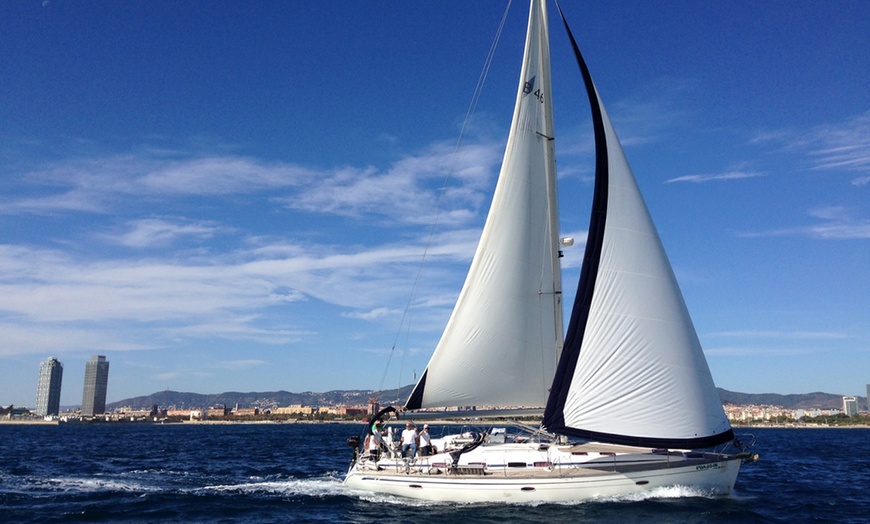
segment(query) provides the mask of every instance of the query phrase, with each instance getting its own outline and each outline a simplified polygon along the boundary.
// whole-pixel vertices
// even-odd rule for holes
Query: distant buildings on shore
[[[856,417],[859,413],[858,398],[854,396],[842,396],[843,410],[837,408],[825,409],[788,409],[781,406],[767,405],[745,405],[725,404],[723,407],[729,420],[736,423],[771,422],[779,421],[788,419],[797,421],[802,418],[833,417],[840,415],[845,415],[849,417]]]
[[[60,408],[60,399],[63,369],[63,365],[56,357],[50,357],[44,361],[40,365],[38,381],[36,407],[36,414],[39,416],[58,416]]]
[[[307,406],[299,404],[280,407],[276,404],[242,408],[237,405],[232,409],[222,406],[200,407],[181,409],[169,406],[161,410],[155,405],[148,408],[120,407],[107,414],[106,409],[109,363],[104,355],[93,355],[86,364],[81,411],[60,415],[60,399],[63,369],[63,365],[56,357],[50,357],[40,363],[35,415],[49,419],[90,418],[100,415],[106,420],[142,420],[166,418],[198,420],[210,418],[238,419],[271,415],[309,419],[352,419],[374,414],[379,408],[376,398],[370,398],[369,405]],[[842,396],[842,409],[790,409],[773,405],[745,405],[725,404],[723,408],[729,420],[735,423],[777,422],[787,420],[797,421],[802,418],[833,417],[841,415],[854,417],[860,413],[859,398],[854,396]],[[11,406],[0,411],[0,416],[7,418],[20,415],[34,416],[25,408]],[[870,384],[867,384],[868,399],[870,399]]]
[[[89,417],[105,413],[107,389],[109,369],[109,363],[103,355],[94,355],[86,364],[82,404],[82,417]]]
[[[842,400],[843,400],[843,411],[847,416],[852,417],[858,414],[858,402],[856,397],[852,396],[844,396]]]
[[[82,417],[91,417],[105,413],[109,367],[109,363],[104,355],[94,355],[86,364],[81,413]],[[56,357],[50,357],[40,363],[37,391],[36,415],[43,417],[57,417],[60,412],[60,400],[63,371],[63,365]]]

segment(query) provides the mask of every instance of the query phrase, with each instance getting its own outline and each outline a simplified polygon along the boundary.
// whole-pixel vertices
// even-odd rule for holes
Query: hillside
[[[755,394],[739,393],[717,388],[721,400],[725,403],[767,405],[776,405],[791,409],[811,409],[815,408],[822,409],[843,409],[842,395],[817,392],[802,394],[791,394],[785,395],[773,393]],[[866,398],[857,396],[859,409],[866,409]]]
[[[231,407],[237,405],[244,408],[253,407],[268,408],[293,405],[316,406],[347,405],[366,405],[371,397],[377,397],[382,404],[399,403],[396,399],[404,399],[409,395],[412,386],[408,385],[399,390],[393,389],[383,391],[365,390],[337,390],[320,393],[311,392],[293,393],[285,391],[269,392],[227,392],[216,394],[204,394],[169,391],[162,391],[145,396],[130,398],[107,404],[107,409],[111,410],[123,406],[131,407],[135,409],[146,408],[156,405],[162,408],[175,409],[200,408],[225,405]]]
[[[199,408],[224,405],[229,406],[269,408],[277,406],[299,405],[312,406],[351,405],[366,405],[370,397],[377,397],[382,405],[402,403],[410,393],[412,386],[408,385],[399,390],[393,389],[383,391],[365,390],[337,390],[320,393],[311,392],[293,393],[285,391],[269,392],[228,392],[216,394],[204,394],[168,391],[163,391],[144,396],[126,399],[108,404],[107,408],[111,410],[122,406],[147,409],[154,405],[164,408],[174,409]],[[722,403],[779,405],[789,409],[834,408],[842,409],[842,395],[818,392],[803,394],[791,394],[785,395],[772,393],[760,394],[739,393],[717,388]],[[864,409],[866,405],[865,397],[858,397],[859,409]]]

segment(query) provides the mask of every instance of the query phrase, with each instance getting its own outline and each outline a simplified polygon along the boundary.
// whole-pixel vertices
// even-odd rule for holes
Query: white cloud
[[[80,324],[75,325],[34,322],[14,317],[0,323],[0,357],[26,354],[47,355],[57,355],[67,352],[131,351],[158,349],[153,343],[137,341],[135,332],[120,334],[105,326],[91,327]]]
[[[385,317],[398,315],[402,312],[398,309],[392,308],[380,307],[368,311],[352,312],[343,315],[349,318],[354,318],[364,320],[376,320]]]
[[[809,167],[816,170],[837,171],[854,171],[865,172],[870,170],[870,111],[854,116],[840,123],[819,125],[806,131],[784,130],[769,131],[758,134],[752,142],[778,144],[788,151],[799,151],[806,155]]]
[[[767,176],[763,173],[742,171],[730,171],[716,174],[704,174],[690,175],[673,178],[666,181],[666,183],[682,182],[705,183],[703,182],[726,180],[734,180]]]
[[[850,209],[840,206],[831,206],[812,210],[807,214],[822,221],[822,223],[800,227],[773,230],[757,232],[743,232],[738,235],[749,238],[775,236],[804,236],[813,238],[833,240],[862,239],[870,238],[870,219],[855,216]]]
[[[0,321],[15,329],[0,330],[0,353],[5,354],[196,347],[207,339],[275,346],[303,344],[320,335],[304,316],[325,306],[341,317],[372,321],[398,314],[406,304],[425,249],[426,265],[418,289],[414,292],[415,330],[440,329],[475,247],[483,220],[479,210],[488,198],[502,146],[490,143],[455,148],[441,142],[415,155],[404,156],[385,169],[343,167],[321,172],[286,163],[269,163],[243,157],[214,155],[180,160],[177,153],[150,152],[57,163],[0,181],[5,192],[0,204],[6,213],[54,215],[21,222],[0,248]],[[368,218],[354,225],[358,240],[323,238],[323,229],[310,214]],[[260,227],[264,214],[291,215],[276,202],[310,215],[292,214],[285,228]],[[405,238],[383,233],[383,223],[372,224],[371,216],[408,226]],[[430,223],[444,182],[439,229],[432,234],[419,224]],[[56,227],[56,215],[63,215],[64,227],[52,238],[45,238],[36,227]],[[444,304],[420,309],[420,304]],[[344,218],[333,218],[341,228]]]
[[[472,145],[454,150],[451,146],[442,143],[431,147],[419,154],[402,158],[382,173],[372,168],[364,170],[344,168],[309,181],[307,185],[291,195],[280,199],[287,207],[308,212],[337,214],[343,216],[379,215],[399,220],[403,223],[428,224],[435,220],[435,213],[440,212],[439,223],[462,224],[474,217],[490,190],[487,186],[499,160],[499,147],[494,144]],[[443,181],[448,181],[440,197],[439,193]]]
[[[706,335],[712,337],[742,338],[754,340],[760,339],[819,340],[846,339],[850,337],[846,334],[838,332],[814,331],[792,331],[762,330],[749,330],[745,331],[716,332]]]
[[[106,213],[118,207],[120,203],[133,198],[137,200],[189,196],[221,196],[256,193],[260,191],[294,187],[309,179],[322,178],[317,171],[290,164],[268,163],[249,158],[228,156],[213,156],[176,160],[152,154],[97,157],[38,168],[19,177],[16,182],[7,182],[7,195],[0,202],[0,212],[8,214],[21,213],[79,212]],[[16,198],[16,192],[28,195],[37,187],[42,196],[23,196]]]
[[[209,239],[223,229],[213,222],[178,219],[173,222],[159,218],[149,218],[131,221],[127,225],[129,230],[117,236],[105,235],[109,241],[133,248],[144,248],[156,246],[165,246],[170,245],[178,239],[183,238]]]
[[[294,186],[307,179],[318,177],[316,171],[298,166],[285,164],[269,164],[253,159],[238,157],[208,157],[172,162],[167,165],[156,166],[138,178],[136,186],[150,192],[177,195],[223,195],[255,192],[260,190]]]
[[[695,81],[684,78],[667,77],[659,79],[646,86],[635,95],[620,101],[612,106],[611,115],[614,121],[614,126],[626,134],[620,135],[620,141],[623,146],[628,147],[659,142],[670,136],[670,131],[677,125],[690,118],[685,108],[687,94],[694,90]]]
[[[172,345],[178,340],[212,337],[274,345],[295,343],[316,335],[312,331],[295,329],[288,318],[275,318],[268,313],[274,308],[286,308],[305,300],[315,300],[341,308],[351,308],[345,315],[370,321],[406,303],[412,280],[419,264],[424,238],[414,242],[386,243],[370,246],[297,244],[251,245],[207,257],[171,253],[169,257],[117,259],[84,256],[53,249],[0,244],[0,268],[5,276],[0,282],[0,316],[18,328],[1,330],[0,347],[9,354],[43,352],[51,348],[82,349],[147,349]],[[446,270],[445,264],[465,264],[471,255],[478,231],[468,230],[434,236],[428,251],[427,276],[437,276],[422,283],[418,296],[422,298],[443,295],[441,272]]]
[[[726,346],[705,349],[704,353],[709,357],[749,357],[758,358],[767,356],[772,357],[790,357],[798,355],[803,355],[821,353],[827,350],[820,348],[777,347],[770,347],[748,346],[744,347]]]
[[[238,360],[228,361],[220,363],[221,368],[222,367],[231,369],[248,368],[261,366],[269,364],[263,360],[253,359],[248,360]]]

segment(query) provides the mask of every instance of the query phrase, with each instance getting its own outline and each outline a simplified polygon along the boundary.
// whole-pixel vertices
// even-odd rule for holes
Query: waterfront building
[[[36,406],[36,413],[40,416],[58,415],[60,407],[60,398],[63,369],[63,365],[56,357],[51,357],[40,363],[38,382]]]
[[[867,404],[867,408],[869,412],[870,410],[870,384],[868,384],[866,385],[867,395],[866,400]]]
[[[847,416],[852,417],[858,415],[858,404],[856,396],[843,396],[843,411]]]
[[[281,415],[288,415],[292,414],[305,415],[312,415],[317,409],[310,406],[303,406],[299,404],[296,404],[285,407],[279,407],[274,410],[273,413]]]
[[[109,368],[109,363],[103,355],[94,355],[86,364],[83,396],[82,405],[82,417],[89,417],[105,413],[106,398]]]

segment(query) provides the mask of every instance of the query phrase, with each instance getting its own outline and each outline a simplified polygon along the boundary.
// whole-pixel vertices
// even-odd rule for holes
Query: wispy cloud
[[[393,316],[401,313],[399,309],[380,307],[382,308],[377,308],[367,311],[345,313],[344,316],[348,318],[353,318],[365,320],[374,320],[389,316]]]
[[[790,357],[798,355],[802,355],[813,354],[825,351],[824,349],[820,348],[788,347],[772,347],[750,346],[745,347],[729,346],[722,346],[705,349],[704,353],[710,357],[743,357],[743,356],[756,358],[763,357]]]
[[[6,319],[8,326],[0,330],[0,346],[4,354],[104,349],[121,350],[176,346],[177,341],[212,337],[274,345],[296,343],[318,335],[310,329],[297,329],[292,322],[294,305],[310,299],[347,309],[345,316],[372,322],[405,302],[423,250],[422,239],[412,242],[378,244],[366,247],[287,243],[243,245],[219,255],[173,253],[165,258],[99,258],[51,249],[0,244],[0,319]],[[446,269],[444,264],[467,263],[477,232],[469,231],[434,236],[428,251],[430,276]],[[423,283],[419,298],[444,295],[439,277]]]
[[[615,127],[621,130],[624,134],[620,136],[620,142],[627,147],[659,142],[669,137],[671,131],[678,123],[687,119],[688,115],[684,101],[686,94],[695,88],[696,82],[690,79],[669,77],[659,79],[647,86],[635,95],[619,101],[611,108]]]
[[[158,152],[147,152],[139,154],[120,155],[79,159],[39,167],[5,182],[5,195],[0,201],[0,214],[42,214],[68,212],[108,213],[132,198],[149,200],[157,198],[248,194],[268,189],[293,187],[305,180],[319,178],[316,171],[289,164],[268,163],[244,157],[221,156],[169,159]],[[30,196],[37,189],[40,196]]]
[[[839,332],[815,331],[792,331],[762,330],[749,330],[745,331],[714,332],[706,335],[712,337],[742,338],[753,340],[764,339],[815,340],[848,339],[849,335]]]
[[[250,359],[248,360],[236,360],[221,362],[220,365],[222,367],[231,369],[248,368],[261,366],[269,364],[266,361],[257,359]]]
[[[290,164],[267,163],[253,159],[240,157],[208,157],[173,162],[155,167],[137,178],[135,185],[150,192],[177,195],[223,195],[255,192],[260,190],[295,186],[308,179],[316,178],[319,173],[314,170]]]
[[[213,222],[207,221],[196,221],[185,219],[176,219],[172,221],[161,218],[150,218],[131,221],[127,225],[128,230],[118,235],[103,235],[108,241],[129,247],[142,248],[170,245],[180,238],[210,239],[217,233],[225,229]]]
[[[145,337],[137,337],[138,333],[135,329],[121,335],[110,326],[95,326],[88,323],[76,323],[76,325],[47,323],[12,317],[0,323],[0,356],[7,356],[27,354],[56,354],[69,351],[132,351],[157,349],[159,345]],[[0,308],[0,313],[4,313],[3,308]]]
[[[723,173],[713,174],[700,174],[683,176],[670,179],[665,183],[684,182],[703,183],[705,182],[727,180],[734,180],[761,177],[766,176],[765,173],[742,171],[728,171]]]
[[[716,332],[705,334],[705,339],[722,340],[727,340],[732,343],[712,345],[705,350],[705,354],[712,357],[785,357],[824,353],[830,351],[830,346],[818,344],[822,342],[829,344],[833,341],[847,340],[853,337],[849,334],[835,331],[781,330],[743,330],[737,331]]]
[[[856,216],[853,210],[839,206],[832,206],[811,210],[808,214],[812,217],[818,219],[821,223],[798,227],[755,232],[739,232],[739,236],[749,238],[779,236],[805,236],[813,238],[833,240],[864,239],[870,238],[870,219]]]
[[[870,110],[852,117],[840,123],[820,125],[805,131],[799,131],[784,129],[759,133],[754,139],[754,143],[768,143],[777,144],[789,151],[796,151],[805,153],[810,169],[833,171],[854,171],[865,172],[870,170]],[[864,180],[864,176],[855,180]]]
[[[295,210],[348,217],[380,216],[403,223],[426,224],[434,222],[433,214],[440,209],[439,223],[461,224],[476,216],[487,195],[503,148],[497,141],[457,146],[447,143],[437,143],[417,153],[404,156],[384,170],[344,166],[331,169],[314,169],[288,163],[268,162],[237,156],[212,156],[188,158],[168,158],[163,151],[82,159],[37,168],[4,182],[4,196],[0,198],[0,214],[54,214],[75,212],[111,214],[132,201],[146,201],[153,206],[160,202],[189,197],[237,198],[241,195],[268,194],[271,201]],[[155,220],[139,222],[139,230],[120,242],[133,246],[156,240],[147,234],[162,228],[161,238],[174,234]],[[34,188],[39,188],[37,196],[33,196]]]
[[[372,169],[363,170],[344,168],[320,177],[291,195],[280,199],[284,204],[293,209],[310,212],[335,214],[343,216],[379,215],[400,220],[404,223],[429,224],[435,220],[434,213],[439,212],[438,222],[456,224],[465,223],[474,216],[486,197],[487,183],[494,175],[500,152],[497,144],[478,144],[455,149],[450,144],[443,143],[435,145],[416,155],[404,157],[382,173]]]

